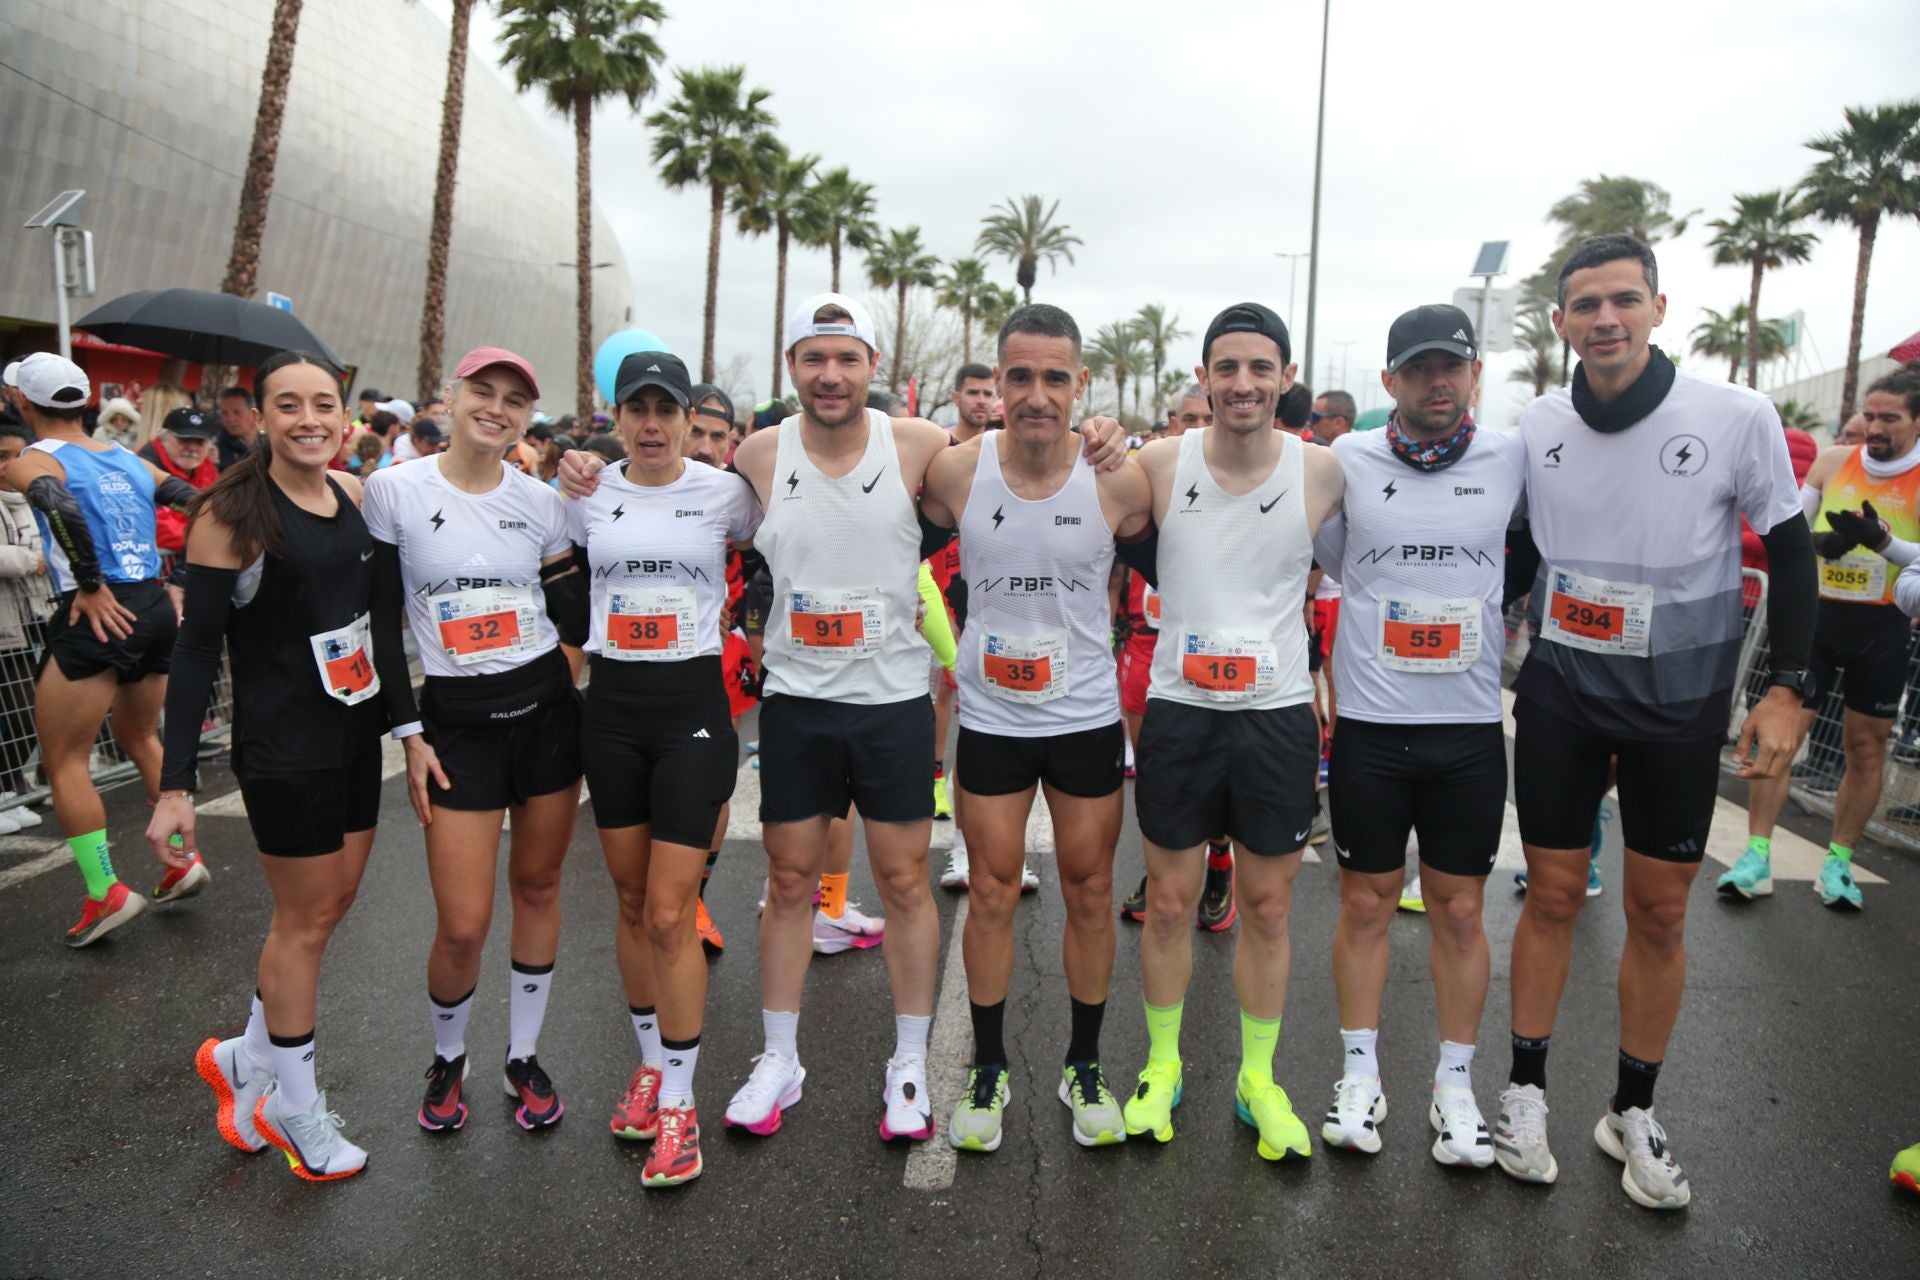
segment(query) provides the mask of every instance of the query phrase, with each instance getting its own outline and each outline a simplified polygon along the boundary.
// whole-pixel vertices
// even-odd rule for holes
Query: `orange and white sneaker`
[[[283,1153],[292,1171],[303,1180],[319,1182],[343,1179],[361,1171],[367,1163],[368,1153],[343,1137],[343,1119],[328,1109],[325,1094],[321,1092],[307,1111],[295,1113],[280,1105],[280,1091],[276,1088],[268,1092],[256,1106],[254,1121],[260,1136]]]
[[[255,1108],[274,1078],[270,1071],[251,1065],[244,1052],[243,1037],[235,1037],[227,1040],[207,1039],[195,1054],[196,1071],[217,1096],[216,1126],[223,1139],[237,1149],[251,1153],[263,1150],[268,1144],[254,1126]]]
[[[679,1185],[698,1177],[703,1169],[697,1112],[694,1107],[661,1107],[658,1112],[658,1135],[645,1163],[642,1177],[643,1185],[649,1188],[661,1188]]]
[[[626,1092],[613,1112],[609,1127],[614,1136],[625,1140],[644,1141],[655,1139],[659,1129],[659,1095],[662,1077],[658,1067],[644,1064],[633,1074]]]
[[[89,946],[142,913],[148,905],[146,898],[128,888],[124,883],[116,881],[102,900],[87,897],[81,918],[65,935],[65,944],[73,948]]]
[[[211,875],[198,851],[191,854],[188,866],[183,869],[169,868],[151,895],[153,902],[171,902],[194,896],[203,890],[211,882]]]
[[[713,921],[703,899],[696,899],[696,930],[705,951],[708,955],[720,955],[724,949],[724,938]]]

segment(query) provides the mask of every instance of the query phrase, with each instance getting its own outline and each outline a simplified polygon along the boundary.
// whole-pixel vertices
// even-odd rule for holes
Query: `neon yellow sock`
[[[77,862],[86,884],[88,896],[97,900],[104,899],[117,880],[111,861],[105,830],[101,829],[79,836],[68,838],[66,842]]]
[[[1149,1062],[1162,1062],[1177,1063],[1180,1059],[1178,1043],[1184,1006],[1184,1001],[1163,1007],[1144,1002],[1149,1039]]]
[[[1757,835],[1750,835],[1747,844],[1747,850],[1764,859],[1770,860],[1771,838]]]
[[[1281,1018],[1265,1019],[1257,1018],[1242,1009],[1240,1015],[1242,1038],[1242,1059],[1240,1078],[1250,1084],[1263,1085],[1274,1083],[1273,1060],[1281,1024]]]
[[[1836,857],[1850,865],[1853,860],[1854,852],[1852,848],[1835,843],[1829,843],[1829,856]]]

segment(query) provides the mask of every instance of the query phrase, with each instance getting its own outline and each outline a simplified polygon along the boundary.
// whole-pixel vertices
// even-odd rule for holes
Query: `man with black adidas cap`
[[[1377,1153],[1386,1110],[1376,1049],[1389,954],[1388,931],[1402,892],[1409,831],[1417,833],[1440,1037],[1428,1117],[1437,1135],[1431,1153],[1444,1166],[1487,1168],[1494,1149],[1472,1091],[1470,1068],[1489,979],[1489,952],[1481,921],[1484,886],[1499,844],[1508,790],[1501,680],[1508,531],[1524,510],[1526,447],[1518,435],[1479,430],[1469,414],[1481,365],[1470,320],[1453,305],[1425,305],[1402,314],[1390,328],[1382,383],[1397,405],[1383,431],[1345,434],[1331,446],[1346,478],[1342,512],[1322,525],[1315,542],[1319,563],[1344,583],[1344,640],[1332,654],[1342,709],[1328,779],[1342,895],[1332,955],[1341,1016],[1342,1072],[1321,1133],[1327,1145]]]
[[[1244,1048],[1235,1101],[1241,1122],[1257,1129],[1263,1159],[1308,1155],[1310,1138],[1272,1074],[1289,966],[1288,916],[1292,888],[1317,808],[1318,725],[1313,711],[1304,610],[1314,531],[1340,508],[1343,480],[1335,454],[1273,429],[1276,408],[1296,376],[1286,326],[1267,306],[1242,302],[1219,313],[1205,331],[1199,377],[1214,410],[1211,426],[1146,445],[1136,457],[1151,483],[1162,603],[1161,629],[1138,751],[1137,811],[1149,871],[1141,963],[1150,1045],[1148,1062],[1125,1109],[1126,1130],[1168,1142],[1183,1083],[1177,1037],[1192,966],[1191,923],[1203,888],[1207,838],[1224,834],[1237,845],[1241,921],[1234,966]]]

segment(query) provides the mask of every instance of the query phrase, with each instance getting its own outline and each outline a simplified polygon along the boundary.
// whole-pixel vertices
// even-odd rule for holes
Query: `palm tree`
[[[1151,352],[1155,395],[1154,408],[1157,415],[1165,406],[1160,384],[1168,348],[1179,339],[1191,336],[1190,332],[1179,327],[1176,316],[1169,315],[1161,304],[1145,304],[1137,311],[1135,322],[1142,338]]]
[[[1717,230],[1710,243],[1716,265],[1748,265],[1752,271],[1748,303],[1747,386],[1756,388],[1762,341],[1759,301],[1764,271],[1807,260],[1818,238],[1815,234],[1794,229],[1805,215],[1785,190],[1735,195],[1735,217],[1713,220],[1708,224]]]
[[[426,287],[423,301],[417,381],[420,400],[426,400],[441,383],[448,262],[453,213],[453,202],[464,105],[464,83],[471,13],[475,0],[453,0],[446,89],[444,95],[434,199],[428,246]]]
[[[250,298],[254,291],[276,165],[279,136],[285,109],[303,0],[276,0],[252,139],[222,292]]]
[[[1749,329],[1747,305],[1741,301],[1723,315],[1709,308],[1702,308],[1705,319],[1690,333],[1692,353],[1711,359],[1729,360],[1728,382],[1738,382],[1740,367],[1749,357],[1748,340]],[[1764,320],[1760,328],[1759,360],[1764,364],[1785,355],[1787,351],[1786,321],[1778,319]]]
[[[982,332],[996,335],[996,364],[997,360],[997,336],[1017,306],[1019,301],[1012,290],[1000,285],[989,283],[982,290],[978,311]]]
[[[938,305],[961,312],[963,328],[963,362],[972,362],[971,339],[973,322],[983,303],[987,290],[994,288],[987,279],[985,266],[979,259],[970,257],[952,261],[939,282]]]
[[[1550,386],[1562,380],[1564,369],[1564,355],[1560,338],[1553,327],[1547,305],[1537,302],[1530,305],[1519,315],[1516,326],[1516,349],[1527,353],[1527,363],[1509,373],[1510,381],[1531,385],[1535,397],[1544,395]]]
[[[503,26],[502,66],[512,70],[518,89],[540,88],[552,108],[572,118],[576,148],[576,414],[584,420],[594,411],[591,252],[591,121],[598,101],[618,94],[634,109],[656,86],[656,71],[665,56],[645,24],[662,22],[666,13],[656,0],[498,0]]]
[[[938,280],[939,258],[926,252],[920,240],[920,227],[914,226],[891,229],[867,256],[867,271],[869,283],[876,288],[896,290],[898,303],[895,340],[891,354],[890,384],[897,392],[900,387],[901,360],[905,344],[907,293],[911,286],[933,286]]]
[[[783,152],[773,130],[777,120],[763,105],[772,91],[744,85],[743,65],[677,71],[680,93],[661,110],[648,117],[647,124],[656,130],[651,153],[667,186],[675,190],[703,184],[709,193],[710,211],[701,380],[709,383],[713,376],[720,245],[728,189],[754,191],[766,170]]]
[[[1097,353],[1104,367],[1114,380],[1117,394],[1117,414],[1124,414],[1127,386],[1145,375],[1149,358],[1142,335],[1131,321],[1104,324],[1097,332],[1089,350],[1088,361],[1092,364],[1092,353]],[[1136,418],[1138,405],[1138,388],[1136,384],[1135,391]]]
[[[1016,282],[1021,290],[1023,302],[1031,303],[1031,290],[1036,279],[1038,263],[1043,259],[1056,271],[1059,258],[1074,263],[1072,249],[1084,243],[1063,224],[1054,224],[1059,201],[1042,211],[1042,197],[1030,194],[1016,200],[1008,198],[983,220],[983,229],[976,241],[975,250],[1003,257],[1016,266]]]
[[[1868,278],[1881,216],[1920,217],[1920,99],[1874,108],[1846,108],[1846,129],[1814,138],[1805,145],[1822,154],[1797,189],[1803,211],[1825,222],[1853,224],[1859,236],[1851,325],[1839,420],[1848,421],[1855,410]]]
[[[739,187],[732,198],[738,229],[744,235],[776,234],[777,254],[772,399],[778,399],[782,392],[784,365],[784,333],[786,281],[789,245],[794,238],[808,244],[813,170],[820,160],[817,155],[792,156],[782,147],[779,155],[770,159],[757,187]]]
[[[1083,353],[1083,360],[1089,374],[1089,384],[1085,417],[1094,416],[1094,399],[1099,393],[1099,388],[1113,372],[1113,361],[1104,351],[1095,346],[1088,346]],[[1121,409],[1116,409],[1117,416]]]
[[[1783,428],[1796,429],[1812,433],[1825,431],[1828,425],[1812,407],[1790,398],[1776,406]]]
[[[1190,375],[1180,369],[1175,368],[1160,374],[1156,384],[1156,400],[1157,410],[1163,418],[1168,406],[1173,403],[1173,398],[1181,393],[1189,383]]]
[[[845,166],[824,173],[814,187],[812,217],[821,231],[819,242],[829,248],[831,263],[831,291],[840,293],[842,245],[857,249],[869,249],[879,237],[879,229],[874,217],[873,185],[854,180]]]

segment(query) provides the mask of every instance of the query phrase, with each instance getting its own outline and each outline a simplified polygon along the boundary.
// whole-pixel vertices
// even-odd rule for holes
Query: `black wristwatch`
[[[1812,683],[1810,673],[1805,670],[1776,670],[1769,676],[1769,687],[1785,687],[1804,697],[1810,692]]]

